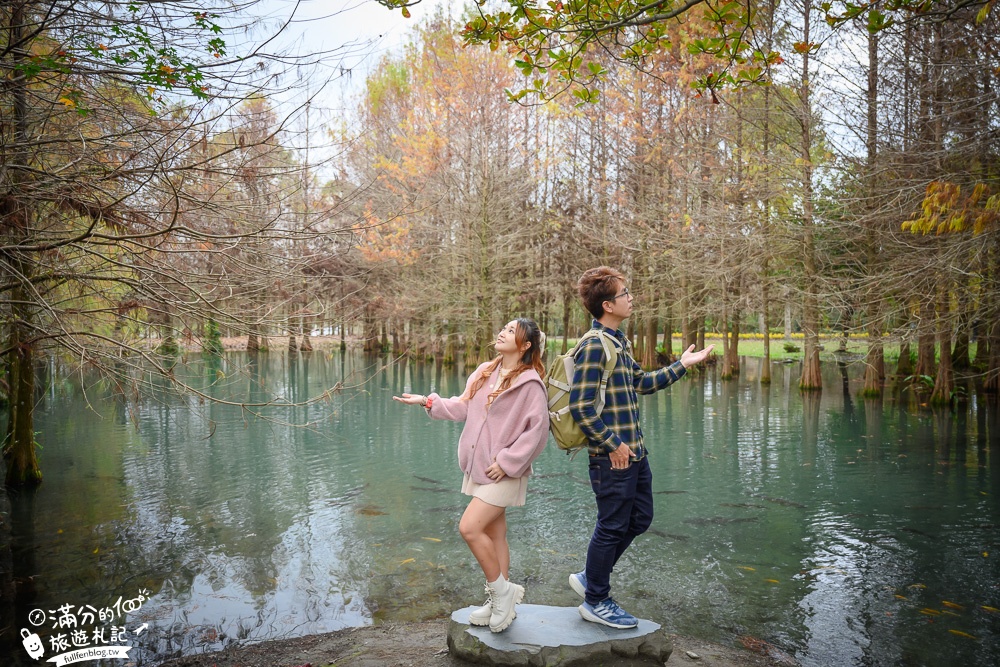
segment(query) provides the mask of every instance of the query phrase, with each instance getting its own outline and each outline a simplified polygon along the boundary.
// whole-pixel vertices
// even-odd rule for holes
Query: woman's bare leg
[[[466,542],[482,569],[487,581],[494,582],[504,573],[505,579],[509,573],[509,551],[506,540],[505,508],[491,505],[477,498],[473,498],[460,520],[459,529],[461,535]],[[502,524],[502,532],[494,525],[499,520]],[[494,539],[498,536],[502,537],[501,542]]]
[[[510,556],[507,534],[506,516],[504,511],[492,522],[486,526],[485,531],[492,541],[497,558],[500,570],[505,579],[509,580]]]

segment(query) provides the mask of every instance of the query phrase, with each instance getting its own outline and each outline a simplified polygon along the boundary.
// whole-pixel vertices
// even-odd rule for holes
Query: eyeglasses
[[[623,297],[628,297],[630,296],[630,292],[628,288],[624,288],[623,292],[617,295],[610,299],[608,300],[611,301],[616,301],[618,298]]]

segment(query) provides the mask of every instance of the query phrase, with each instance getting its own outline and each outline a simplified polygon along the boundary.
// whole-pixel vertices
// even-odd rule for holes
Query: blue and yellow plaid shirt
[[[608,380],[605,397],[605,405],[601,414],[597,414],[595,407],[606,358],[601,340],[596,337],[587,339],[574,357],[575,368],[569,404],[571,414],[589,440],[590,456],[606,455],[625,444],[631,448],[634,461],[647,455],[639,422],[637,393],[649,394],[667,387],[681,378],[687,372],[680,361],[652,372],[644,372],[632,356],[631,343],[622,332],[605,327],[594,319],[592,327],[602,329],[618,342],[618,360]]]

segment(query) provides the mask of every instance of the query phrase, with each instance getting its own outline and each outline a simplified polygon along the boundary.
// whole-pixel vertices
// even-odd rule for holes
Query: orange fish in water
[[[977,640],[976,637],[964,632],[957,630],[953,629],[949,629],[948,632],[957,636],[969,639]]]
[[[962,610],[965,608],[961,605],[946,600],[941,603],[946,607],[954,609]]]
[[[929,615],[939,615],[942,613],[939,611],[934,609],[926,608],[925,608],[920,610],[921,615],[922,614]]]

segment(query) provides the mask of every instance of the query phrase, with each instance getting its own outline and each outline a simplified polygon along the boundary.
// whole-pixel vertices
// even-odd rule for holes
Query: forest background
[[[336,55],[270,53],[254,4],[76,3],[64,9],[22,0],[3,4],[0,202],[0,313],[8,420],[4,451],[9,485],[40,482],[31,417],[36,365],[49,354],[103,373],[122,396],[138,399],[157,375],[183,385],[170,371],[178,348],[186,343],[218,355],[223,337],[244,337],[252,355],[267,349],[269,335],[287,337],[288,354],[311,349],[310,336],[327,331],[372,351],[471,365],[485,358],[496,328],[513,316],[532,316],[561,348],[590,325],[573,289],[581,270],[602,263],[623,269],[638,300],[627,326],[641,364],[652,368],[677,349],[668,343],[676,330],[683,346],[722,336],[722,378],[738,374],[740,336],[761,337],[767,362],[772,332],[803,333],[802,390],[818,390],[821,332],[867,340],[865,394],[879,395],[886,380],[886,345],[893,346],[896,376],[927,383],[931,402],[952,402],[956,372],[969,373],[995,393],[1000,382],[1000,160],[1000,27],[992,1],[814,5],[811,0],[672,4],[611,3],[615,13],[569,23],[562,3],[470,5],[457,20],[442,12],[414,27],[409,44],[382,59],[360,88],[347,115],[316,129],[310,100],[288,113],[277,100],[304,79],[287,74]],[[509,24],[519,16],[530,25],[555,25],[539,50],[537,34]]]
[[[769,382],[771,337],[802,334],[802,391],[820,390],[820,334],[866,341],[864,394],[878,397],[890,376],[924,390],[926,402],[948,405],[961,398],[955,374],[964,374],[996,397],[1000,378],[1000,24],[993,0],[879,0],[869,3],[757,0],[750,2],[486,2],[419,22],[405,47],[379,60],[342,116],[330,121],[316,101],[346,53],[338,48],[301,55],[281,45],[291,19],[267,17],[256,0],[53,2],[11,0],[0,4],[0,348],[6,428],[0,471],[12,489],[42,481],[33,416],[39,371],[51,363],[82,378],[94,372],[123,401],[142,401],[166,381],[198,400],[216,400],[173,373],[182,346],[220,356],[223,337],[239,338],[250,355],[308,352],[313,335],[330,334],[367,352],[471,366],[486,357],[497,327],[516,315],[534,317],[559,351],[590,326],[573,289],[583,269],[605,263],[626,272],[637,306],[626,327],[642,366],[654,367],[684,346],[722,337],[722,379],[738,374],[741,337],[762,340],[762,382]],[[0,629],[16,641],[8,496],[0,486]],[[381,0],[393,11],[409,13],[405,0]],[[289,108],[290,93],[306,88],[305,101]],[[278,337],[285,351],[266,349]]]

